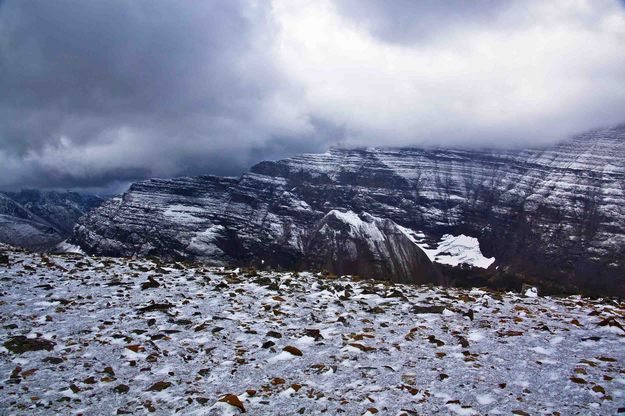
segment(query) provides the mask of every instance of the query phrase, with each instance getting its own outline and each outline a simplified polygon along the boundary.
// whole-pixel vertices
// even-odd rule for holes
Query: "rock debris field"
[[[213,415],[244,413],[254,415],[338,414],[355,415],[427,415],[431,414],[486,415],[611,415],[625,412],[625,355],[625,303],[608,299],[528,297],[512,293],[403,285],[345,277],[225,269],[178,263],[162,263],[154,259],[100,258],[71,255],[41,255],[5,248],[7,256],[0,257],[0,414],[90,415],[147,414]]]

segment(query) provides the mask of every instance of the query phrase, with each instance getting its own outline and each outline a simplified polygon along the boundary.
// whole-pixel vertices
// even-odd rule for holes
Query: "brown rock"
[[[283,348],[283,351],[289,352],[291,354],[297,356],[301,356],[303,355],[302,351],[297,348],[293,346],[287,346]]]
[[[166,389],[170,387],[173,384],[170,382],[160,381],[155,383],[146,391],[161,391]]]
[[[36,338],[28,338],[24,336],[16,336],[3,343],[4,347],[15,354],[21,354],[25,352],[34,351],[45,350],[50,351],[54,349],[55,343],[40,337]]]
[[[349,345],[362,351],[365,352],[375,351],[376,349],[376,348],[363,345],[364,344],[356,343],[350,343]]]
[[[243,404],[237,396],[233,394],[227,394],[221,398],[217,401],[222,402],[223,402],[228,404],[239,409],[242,413],[245,413],[246,411],[243,405]]]
[[[128,392],[130,387],[124,384],[118,384],[113,390],[115,393],[120,394],[124,394]]]

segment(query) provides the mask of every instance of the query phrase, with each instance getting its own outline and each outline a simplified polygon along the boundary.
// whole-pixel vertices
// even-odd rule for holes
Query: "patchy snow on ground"
[[[486,414],[549,415],[614,415],[625,405],[625,361],[624,303],[607,299],[528,297],[519,294],[405,285],[343,277],[326,278],[308,273],[293,274],[224,269],[144,259],[99,258],[58,255],[47,256],[9,250],[9,265],[0,264],[0,415],[154,414],[205,415],[241,414],[264,415],[318,414],[339,415],[482,415]]]

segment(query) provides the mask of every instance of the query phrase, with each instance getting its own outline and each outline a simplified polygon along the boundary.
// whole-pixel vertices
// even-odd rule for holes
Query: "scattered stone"
[[[296,356],[301,356],[303,355],[302,351],[295,347],[290,345],[285,347],[282,350]]]
[[[159,282],[154,279],[154,277],[150,276],[149,276],[147,281],[143,283],[142,282],[141,288],[142,290],[146,290],[152,288],[158,288],[161,286]]]
[[[446,344],[442,341],[436,338],[434,335],[430,335],[429,337],[428,335],[428,340],[431,344],[432,343],[436,344],[437,347],[441,347],[445,345]]]
[[[166,312],[171,308],[175,307],[176,306],[170,303],[157,303],[151,302],[153,303],[149,305],[144,307],[139,308],[139,312],[141,313],[154,312],[152,311]]]
[[[444,306],[434,305],[429,306],[427,305],[415,305],[411,310],[412,313],[419,314],[442,314],[445,308]]]
[[[246,411],[240,399],[236,395],[232,394],[227,394],[221,398],[217,401],[222,402],[223,402],[228,404],[239,409],[242,413],[245,413]]]
[[[570,380],[575,383],[578,384],[587,384],[587,381],[585,379],[577,377],[570,377]]]
[[[147,391],[161,391],[171,387],[172,383],[170,382],[163,381],[159,381],[155,383],[150,387],[149,387]]]
[[[325,338],[322,336],[319,329],[305,329],[304,331],[304,335],[311,337],[315,339],[315,341],[319,341]]]
[[[368,346],[358,343],[350,343],[349,345],[352,347],[356,348],[364,352],[368,352],[375,351],[376,349],[376,348]]]
[[[120,394],[124,394],[128,392],[130,387],[124,384],[118,384],[113,390],[115,393]]]
[[[34,338],[28,338],[25,336],[16,336],[3,343],[4,347],[15,354],[20,354],[31,351],[38,351],[43,350],[50,351],[54,349],[55,343],[40,337]]]
[[[599,326],[604,326],[617,328],[624,332],[625,332],[625,329],[619,321],[614,317],[610,317],[605,319],[598,323]]]

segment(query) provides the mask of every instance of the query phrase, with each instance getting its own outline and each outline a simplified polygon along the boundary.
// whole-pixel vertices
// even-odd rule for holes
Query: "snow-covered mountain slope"
[[[378,218],[366,213],[359,215],[351,211],[342,212],[337,210],[332,210],[315,225],[314,231],[307,242],[304,253],[306,267],[326,270],[339,275],[357,275],[405,283],[443,283],[442,276],[425,253],[410,236],[405,233],[404,229],[390,220]]]
[[[19,192],[8,192],[0,193],[0,242],[36,249],[48,249],[53,247],[68,236],[71,232],[79,217],[101,204],[103,200],[98,197],[70,192],[58,192],[52,191],[46,192],[35,190],[23,190]]]
[[[322,154],[308,154],[273,162],[262,162],[237,179],[203,177],[145,181],[133,185],[122,199],[110,202],[81,220],[71,240],[90,253],[117,255],[156,254],[171,258],[199,258],[218,263],[248,263],[263,259],[271,266],[294,267],[300,265],[306,244],[317,222],[334,209],[364,213],[390,220],[415,232],[423,231],[429,244],[438,243],[444,234],[477,238],[484,258],[495,258],[502,270],[596,292],[625,294],[625,126],[586,133],[551,148],[512,151],[429,149],[334,149]]]
[[[9,251],[9,265],[0,265],[0,386],[0,414],[7,415],[105,414],[216,415],[245,413],[254,415],[337,414],[419,415],[552,414],[614,415],[625,400],[625,337],[622,328],[625,305],[608,299],[527,297],[512,293],[451,289],[342,278],[329,279],[309,273],[240,272],[183,263],[162,263],[146,259],[46,256]]]

